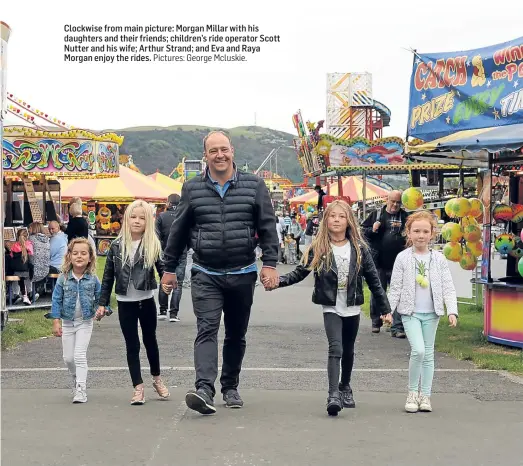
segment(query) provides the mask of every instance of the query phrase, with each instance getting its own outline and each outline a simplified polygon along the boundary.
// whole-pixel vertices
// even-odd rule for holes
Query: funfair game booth
[[[474,167],[479,170],[479,205],[482,209],[482,249],[475,252],[464,236],[476,229],[474,225],[464,225],[464,220],[470,217],[469,211],[477,200],[469,200],[463,197],[449,201],[446,208],[459,226],[449,224],[449,236],[456,235],[444,249],[447,258],[473,268],[476,262],[468,260],[470,255],[480,257],[481,272],[479,278],[472,281],[482,286],[484,298],[484,334],[490,342],[523,348],[523,207],[523,90],[519,89],[519,83],[523,76],[523,37],[515,40],[475,50],[425,54],[414,52],[410,94],[408,134],[411,138],[407,150],[408,155],[416,160],[434,163],[451,163],[461,168]],[[491,181],[499,177],[508,177],[508,202],[502,202],[503,195],[498,184]]]
[[[123,217],[126,207],[136,199],[142,199],[158,207],[163,208],[169,195],[173,193],[173,187],[168,187],[152,178],[125,166],[120,166],[119,177],[110,179],[66,180],[61,181],[62,201],[68,203],[71,198],[78,197],[82,199],[84,212],[87,217],[89,226],[97,247],[97,254],[104,257],[107,253],[111,243],[119,234]]]

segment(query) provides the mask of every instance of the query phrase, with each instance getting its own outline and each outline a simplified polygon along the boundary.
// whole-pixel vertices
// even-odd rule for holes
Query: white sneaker
[[[28,296],[24,296],[22,300],[23,303],[27,305],[31,305],[31,301],[29,300]]]
[[[414,392],[409,392],[407,398],[405,406],[405,411],[411,413],[415,413],[419,411],[419,404],[418,393]]]
[[[73,403],[83,403],[87,402],[87,398],[86,389],[85,385],[79,384],[77,384],[76,391],[73,399]]]
[[[432,412],[431,402],[430,400],[430,396],[424,395],[420,395],[419,402],[419,410],[423,412]]]

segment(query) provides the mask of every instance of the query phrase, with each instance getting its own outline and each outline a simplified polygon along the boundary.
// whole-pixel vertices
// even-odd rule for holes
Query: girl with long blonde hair
[[[100,304],[97,313],[101,318],[106,312],[115,281],[115,288],[120,326],[125,340],[129,370],[134,389],[131,404],[138,405],[145,403],[144,386],[141,374],[140,355],[140,341],[138,333],[138,321],[142,330],[142,337],[149,362],[153,388],[162,399],[169,398],[169,392],[160,376],[160,362],[158,345],[156,336],[157,314],[153,291],[157,286],[155,275],[155,267],[160,277],[163,272],[163,264],[161,258],[161,245],[155,231],[152,206],[143,200],[136,200],[129,205],[125,211],[120,233],[111,245],[108,253],[103,277]]]
[[[328,363],[327,367],[329,384],[327,403],[327,413],[335,417],[343,408],[355,408],[355,402],[350,384],[354,358],[354,346],[359,327],[361,306],[364,302],[363,291],[363,277],[381,308],[384,319],[391,321],[390,308],[385,292],[382,287],[369,249],[362,236],[357,222],[350,206],[344,200],[335,200],[326,207],[317,235],[304,254],[301,263],[294,271],[280,277],[279,287],[289,286],[302,281],[312,272],[314,273],[314,286],[312,302],[322,306],[324,324],[329,345]],[[340,361],[341,363],[341,381],[340,378]]]

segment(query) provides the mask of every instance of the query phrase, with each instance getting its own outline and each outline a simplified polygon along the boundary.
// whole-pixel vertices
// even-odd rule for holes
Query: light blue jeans
[[[413,313],[412,316],[404,315],[401,316],[407,338],[411,346],[411,352],[409,364],[409,382],[408,391],[418,392],[421,378],[421,394],[430,396],[431,392],[434,373],[434,348],[436,332],[438,327],[439,317],[436,313]]]

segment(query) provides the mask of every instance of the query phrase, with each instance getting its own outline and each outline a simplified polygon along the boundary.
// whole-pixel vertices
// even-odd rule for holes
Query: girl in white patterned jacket
[[[408,395],[404,410],[411,413],[419,411],[432,411],[430,399],[434,372],[434,343],[440,317],[445,315],[444,305],[446,305],[450,327],[456,327],[458,314],[456,294],[451,274],[446,259],[441,252],[429,250],[429,243],[436,233],[437,222],[433,215],[425,210],[411,214],[408,218],[405,229],[408,240],[407,249],[399,254],[395,260],[388,297],[392,311],[400,314],[411,349],[409,369]]]

